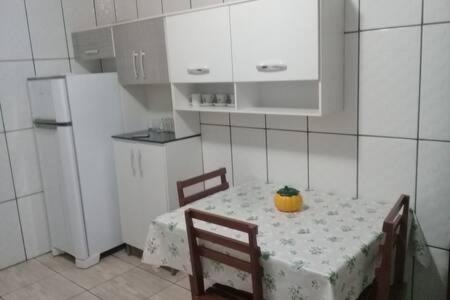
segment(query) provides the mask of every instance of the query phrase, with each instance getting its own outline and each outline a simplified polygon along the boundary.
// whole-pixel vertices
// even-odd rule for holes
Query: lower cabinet
[[[129,245],[142,250],[144,245],[150,223],[158,216],[178,207],[178,202],[176,185],[177,181],[201,174],[203,169],[202,162],[200,136],[163,144],[139,142],[115,139],[114,144],[116,170],[118,183],[122,236],[124,242]],[[203,185],[195,187],[196,191],[203,190]]]

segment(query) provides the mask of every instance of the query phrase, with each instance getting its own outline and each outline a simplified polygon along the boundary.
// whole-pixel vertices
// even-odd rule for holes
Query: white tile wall
[[[431,267],[425,268],[416,262],[415,266],[414,287],[414,299],[446,299],[446,291],[447,281],[449,252],[438,249],[430,248],[430,251],[433,257],[433,261]]]
[[[233,181],[232,174],[233,174],[231,154],[230,137],[230,128],[227,126],[201,125],[203,159],[204,171],[209,172],[217,169],[223,167],[227,168],[227,180],[231,185]],[[218,184],[220,180],[216,180],[207,183],[207,186]]]
[[[95,27],[96,25],[94,6],[93,0],[79,0],[75,1],[71,0],[62,0],[66,33],[67,37],[68,46],[69,52],[69,57],[74,57],[74,53],[71,36],[72,32],[79,31]]]
[[[212,113],[207,112],[209,113],[202,112],[201,114],[200,112],[200,122],[203,124],[208,124],[225,125],[229,125],[230,121],[230,117],[229,114],[223,113],[216,113],[212,112]]]
[[[311,117],[309,123],[309,127],[311,131],[356,134],[357,130],[357,114],[358,80],[358,34],[356,33],[345,35],[345,66],[344,109],[343,111],[324,116],[325,117]]]
[[[376,137],[360,137],[359,148],[359,194],[363,197],[369,197],[388,200],[394,203],[402,193],[410,195],[414,200],[415,171],[416,153],[416,141],[412,140],[380,138]],[[412,208],[415,205],[411,203]]]
[[[261,129],[246,128],[232,127],[232,131],[231,135],[232,141],[232,153],[234,176],[234,185],[253,180],[260,180],[267,181],[266,142],[265,130]]]
[[[36,75],[39,76],[48,76],[65,74],[70,73],[69,59],[57,59],[53,60],[35,60]]]
[[[310,188],[318,190],[326,191],[354,196],[356,195],[356,179],[357,161],[356,157],[357,147],[357,143],[356,136],[350,136],[326,134],[316,134],[312,133],[309,138],[310,146],[310,156],[309,160],[310,166]]]
[[[137,19],[137,4],[136,0],[115,0],[116,18],[117,22],[131,20]]]
[[[232,126],[254,127],[255,128],[264,128],[265,126],[265,116],[263,115],[249,114],[232,114],[234,113],[230,114],[230,121]]]
[[[272,129],[280,129],[289,130],[306,131],[307,129],[307,118],[305,117],[293,116],[282,116],[272,115],[268,115],[266,116],[267,128]]]
[[[0,1],[0,10],[1,14],[0,21],[0,60],[15,59],[31,59],[31,53],[29,37],[28,33],[26,16],[24,2],[21,0],[9,0],[7,1]],[[10,29],[14,28],[14,30]]]
[[[21,234],[20,227],[17,210],[16,203],[15,201],[11,201],[4,203],[0,203],[0,228],[3,228],[0,231],[0,270],[12,264],[25,260],[25,256]]]
[[[417,134],[417,125],[419,90],[420,39],[420,26],[396,29],[380,30],[361,33],[360,90],[360,133],[365,134],[415,138]]]
[[[32,127],[30,110],[26,87],[26,78],[34,76],[34,70],[32,61],[21,61],[19,62],[0,62],[0,98],[6,130],[15,130],[24,128],[28,128]]]
[[[360,7],[361,29],[367,29],[387,27],[420,24],[421,22],[421,14],[422,0],[360,0]]]
[[[430,139],[450,140],[450,120],[449,116],[450,110],[450,57],[449,53],[450,49],[450,24],[440,24],[438,25],[430,25],[424,26],[423,37],[423,51],[421,91],[420,128],[420,137]]]
[[[115,23],[116,18],[115,13],[115,7],[114,0],[95,0],[94,5],[95,3],[95,9],[97,21],[98,26],[106,25]]]
[[[424,23],[439,22],[450,21],[450,1],[448,0],[424,0]]]
[[[359,0],[345,0],[345,31],[347,32],[356,31],[358,30],[359,16]]]
[[[9,200],[14,199],[15,197],[12,180],[11,171],[6,144],[5,134],[0,132],[0,203]]]
[[[20,197],[36,193],[42,191],[40,173],[33,129],[17,131],[7,133],[8,145],[9,145],[13,176],[17,197]]]
[[[162,5],[162,1],[160,0],[137,0],[138,17],[141,18],[149,17],[162,14],[163,10]]]
[[[450,214],[441,212],[450,212],[450,187],[449,183],[450,173],[450,143],[422,141],[419,145],[418,177],[417,186],[417,213],[429,245],[443,248],[450,249]]]
[[[34,58],[40,59],[47,58],[65,58],[68,56],[67,49],[67,44],[63,19],[61,1],[59,0],[42,0],[38,1],[32,0],[25,0],[27,8],[30,31]]]
[[[24,241],[28,259],[35,257],[50,251],[50,240],[47,220],[47,216],[43,193],[39,193],[30,196],[18,199],[18,204],[23,232]]]
[[[306,189],[308,186],[307,153],[307,133],[275,130],[267,130],[267,143],[268,147],[267,151],[268,159],[268,166],[269,182],[274,182],[282,184],[289,184],[301,189]]]
[[[178,11],[181,11],[190,9],[190,0],[163,0],[163,10],[166,14],[167,13]]]
[[[191,0],[192,8],[196,8],[205,6],[212,5],[222,4],[223,2],[223,0]]]

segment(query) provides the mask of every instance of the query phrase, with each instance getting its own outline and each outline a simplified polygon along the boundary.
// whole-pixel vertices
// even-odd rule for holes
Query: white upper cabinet
[[[231,26],[233,54],[234,76],[235,81],[279,81],[302,80],[319,80],[319,0],[260,0],[231,6]],[[209,27],[209,23],[203,22],[202,26]]]
[[[171,82],[178,83],[205,82],[232,82],[232,68],[231,45],[229,13],[229,6],[166,17],[166,34],[167,32],[168,56]]]

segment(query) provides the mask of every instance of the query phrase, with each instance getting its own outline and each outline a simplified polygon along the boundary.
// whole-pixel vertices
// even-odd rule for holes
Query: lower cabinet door
[[[19,220],[16,202],[17,201],[13,200],[0,204],[0,270],[14,264],[16,264],[25,260],[25,255],[20,228]]]

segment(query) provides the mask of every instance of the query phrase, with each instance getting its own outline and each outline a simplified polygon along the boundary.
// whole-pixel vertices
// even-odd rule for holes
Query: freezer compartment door
[[[79,259],[86,259],[89,255],[85,229],[83,209],[82,205],[78,172],[77,167],[73,136],[72,127],[68,126],[49,126],[36,127],[36,136],[44,190],[49,223],[52,247],[70,254]]]
[[[48,122],[67,123],[71,121],[70,110],[68,99],[66,84],[66,78],[59,78],[55,79],[33,79],[28,81],[28,88],[33,120],[43,120]]]

